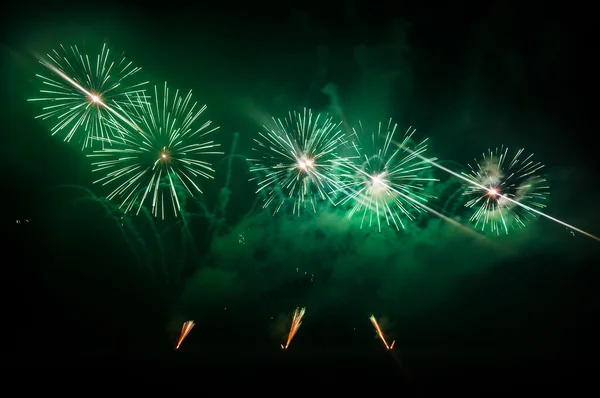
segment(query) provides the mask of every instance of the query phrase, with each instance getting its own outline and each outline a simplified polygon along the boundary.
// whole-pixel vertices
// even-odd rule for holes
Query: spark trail
[[[188,335],[191,331],[195,324],[193,320],[188,321],[184,322],[177,344],[174,350],[178,350],[183,341]]]
[[[393,340],[389,345],[374,315],[371,315],[370,320],[375,329],[376,332],[379,338],[382,342],[386,348],[388,350],[392,350],[395,344],[395,340]]]
[[[286,343],[281,345],[281,349],[287,350],[292,340],[296,334],[301,325],[303,317],[305,313],[306,308],[304,307],[301,308],[297,307],[294,312],[292,320]]]

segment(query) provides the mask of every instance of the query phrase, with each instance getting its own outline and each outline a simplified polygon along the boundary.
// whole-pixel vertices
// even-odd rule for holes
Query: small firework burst
[[[528,221],[536,217],[536,213],[532,209],[540,211],[546,207],[546,203],[549,192],[549,186],[545,178],[538,173],[544,166],[540,163],[532,160],[533,154],[525,156],[524,149],[519,149],[509,158],[508,148],[500,147],[494,150],[489,149],[474,166],[469,165],[470,172],[462,174],[469,180],[464,185],[464,193],[469,199],[465,206],[475,210],[470,219],[480,231],[489,231],[498,235],[502,232],[508,234],[509,230],[524,227]]]
[[[310,110],[304,109],[303,113],[291,112],[285,120],[273,119],[274,127],[270,129],[265,126],[266,132],[259,133],[259,138],[254,141],[259,145],[255,150],[259,156],[249,160],[255,166],[250,170],[263,178],[258,181],[258,192],[265,192],[264,208],[276,202],[274,213],[278,212],[288,197],[294,201],[293,212],[300,215],[300,209],[308,207],[315,211],[317,202],[327,200],[333,202],[331,195],[338,187],[333,171],[337,163],[337,150],[344,141],[340,123],[335,123],[331,117],[321,114],[314,115]],[[254,177],[250,180],[259,179]]]
[[[390,343],[388,343],[382,330],[379,324],[374,315],[371,315],[370,320],[372,324],[375,329],[377,336],[382,342],[388,351],[393,349],[395,344],[395,340],[394,340]]]
[[[179,338],[176,345],[175,350],[179,349],[183,341],[188,335],[191,331],[195,325],[195,323],[192,319],[183,323]]]
[[[305,313],[306,307],[297,307],[294,312],[290,328],[287,339],[285,344],[281,344],[281,349],[287,350],[291,342],[302,324],[302,320]]]
[[[359,140],[359,132],[353,130],[356,141],[351,144],[356,154],[340,160],[341,170],[339,188],[340,198],[337,204],[353,203],[348,216],[350,218],[357,213],[362,213],[361,228],[367,219],[369,227],[376,224],[380,232],[382,218],[389,225],[394,225],[397,230],[405,227],[405,220],[413,220],[415,213],[424,211],[420,204],[425,204],[431,196],[426,193],[427,184],[437,181],[430,173],[430,162],[437,159],[422,157],[427,149],[427,139],[414,144],[413,137],[416,130],[409,128],[405,133],[401,143],[397,144],[393,140],[398,126],[390,119],[387,125],[379,123],[378,128],[371,133],[371,148],[366,152]],[[361,137],[365,135],[360,122]]]
[[[59,134],[64,135],[64,141],[70,142],[77,135],[83,148],[89,147],[96,143],[103,146],[115,139],[106,125],[105,121],[116,123],[128,123],[128,117],[116,109],[127,102],[131,96],[144,97],[146,82],[135,81],[141,68],[135,66],[123,56],[114,57],[105,43],[97,56],[92,56],[80,51],[77,46],[66,47],[62,45],[39,62],[48,69],[49,75],[36,74],[41,82],[40,96],[27,101],[44,103],[42,111],[36,118],[54,120],[54,124],[51,130],[52,135]]]
[[[223,153],[214,150],[221,145],[205,137],[218,129],[211,121],[199,122],[199,118],[207,108],[192,101],[192,91],[183,97],[177,89],[171,97],[166,82],[161,97],[158,88],[154,87],[154,100],[148,103],[142,95],[134,99],[123,110],[132,116],[133,124],[123,124],[116,121],[109,123],[110,128],[116,130],[122,141],[88,155],[93,161],[92,166],[94,172],[104,175],[93,183],[116,186],[108,196],[109,200],[119,200],[121,208],[128,212],[133,211],[137,214],[145,203],[150,202],[153,215],[164,218],[166,209],[171,207],[176,217],[181,210],[181,189],[190,194],[203,193],[198,184],[198,178],[213,179],[214,171],[207,157]]]

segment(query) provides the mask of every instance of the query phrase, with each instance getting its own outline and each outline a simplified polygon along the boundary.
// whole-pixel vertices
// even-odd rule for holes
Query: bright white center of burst
[[[496,196],[498,193],[497,189],[495,188],[489,188],[488,190],[488,194],[492,196]]]
[[[171,154],[169,150],[165,147],[164,146],[160,152],[159,151],[158,157],[159,155],[158,161],[166,163],[171,161]]]
[[[306,158],[303,158],[298,161],[298,167],[304,171],[308,171],[310,169],[314,166],[314,162],[310,159]]]
[[[96,95],[93,95],[92,93],[91,98],[92,102],[96,103],[100,103],[101,101],[100,97]]]
[[[382,193],[386,191],[386,184],[383,174],[378,174],[380,175],[375,175],[370,177],[371,185],[371,193],[375,195],[381,194]]]
[[[159,156],[160,160],[165,162],[169,160],[169,153],[165,151],[164,151],[159,154]]]

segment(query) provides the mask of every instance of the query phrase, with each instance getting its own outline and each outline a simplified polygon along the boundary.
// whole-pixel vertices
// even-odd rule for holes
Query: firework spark
[[[395,340],[392,341],[391,344],[388,344],[386,339],[374,315],[372,315],[369,319],[374,327],[378,337],[383,343],[387,350],[391,350],[393,349],[395,344]]]
[[[292,320],[286,343],[281,345],[281,349],[287,350],[291,342],[301,325],[303,317],[305,313],[306,307],[301,308],[297,307],[294,312]]]
[[[266,195],[263,208],[267,207],[274,202],[278,202],[273,213],[277,213],[288,197],[294,200],[293,212],[300,215],[300,208],[310,206],[315,212],[317,200],[328,200],[332,202],[331,193],[338,189],[333,171],[337,164],[337,150],[344,141],[340,123],[335,124],[330,116],[319,114],[315,115],[305,108],[303,113],[291,112],[286,120],[273,119],[274,129],[265,128],[266,132],[261,132],[255,141],[259,147],[254,149],[260,155],[255,159],[249,159],[255,166],[250,170],[264,177],[258,184],[258,192],[265,191]]]
[[[205,160],[206,156],[223,154],[213,150],[221,145],[212,141],[205,141],[205,136],[217,130],[210,120],[199,124],[199,118],[207,108],[192,102],[192,91],[184,96],[180,95],[178,89],[171,98],[166,82],[160,102],[158,88],[154,88],[154,101],[148,103],[141,95],[132,100],[124,109],[132,116],[135,126],[114,122],[108,123],[122,138],[122,142],[117,142],[112,146],[87,155],[96,160],[92,163],[93,171],[105,175],[94,182],[104,185],[117,185],[108,196],[109,200],[117,199],[121,201],[120,207],[129,212],[135,210],[136,215],[147,201],[151,201],[152,215],[165,217],[165,207],[171,207],[176,217],[181,210],[180,193],[177,188],[183,187],[190,195],[203,192],[196,182],[198,178],[213,179],[214,171],[210,163]]]
[[[463,194],[472,198],[464,205],[475,210],[470,220],[475,226],[483,231],[487,229],[496,234],[503,232],[508,234],[509,230],[525,226],[528,220],[535,218],[536,214],[528,210],[529,208],[544,209],[546,206],[545,202],[549,193],[549,186],[546,180],[538,172],[544,167],[541,163],[532,161],[533,154],[523,157],[524,149],[519,149],[510,159],[508,148],[500,147],[483,154],[482,159],[476,162],[475,167],[469,165],[471,172],[462,174],[475,184],[465,182]],[[524,203],[525,207],[519,206],[515,203]]]
[[[44,120],[55,119],[55,123],[51,129],[52,136],[59,133],[64,134],[64,141],[69,142],[76,136],[81,136],[82,149],[93,146],[95,141],[100,142],[103,146],[117,138],[111,135],[111,130],[106,127],[105,120],[128,124],[129,120],[126,115],[115,109],[128,102],[131,96],[144,97],[146,82],[129,83],[142,68],[136,67],[123,56],[114,59],[106,44],[104,44],[100,53],[95,57],[82,53],[77,46],[66,47],[61,45],[59,49],[53,51],[40,61],[50,72],[49,76],[37,74],[43,86],[40,92],[40,97],[29,99],[30,102],[40,102],[44,104],[42,111],[36,118]]]
[[[410,128],[404,133],[403,145],[413,147],[413,153],[391,145],[397,126],[390,119],[386,127],[380,122],[376,131],[371,132],[372,151],[366,154],[358,141],[360,135],[354,130],[357,141],[351,143],[356,155],[340,159],[341,168],[339,188],[341,199],[335,204],[340,205],[352,201],[353,205],[348,215],[350,219],[354,214],[362,212],[361,228],[367,219],[370,227],[375,222],[381,232],[381,221],[383,217],[388,225],[394,225],[396,229],[405,228],[405,219],[411,220],[415,218],[414,214],[424,210],[423,206],[431,196],[427,196],[425,183],[438,181],[427,174],[430,167],[428,160],[436,160],[435,158],[422,160],[414,154],[424,155],[427,148],[427,139],[413,146],[413,136],[416,130]],[[358,124],[363,132],[362,124]]]
[[[183,341],[191,331],[195,324],[193,320],[191,320],[183,323],[183,324],[178,342],[175,349],[178,350]]]

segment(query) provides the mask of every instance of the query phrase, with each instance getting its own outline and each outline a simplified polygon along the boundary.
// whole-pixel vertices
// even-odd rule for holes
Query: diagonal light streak
[[[524,204],[521,203],[498,192],[495,192],[495,195],[502,198],[527,210],[538,215],[571,229],[599,242],[600,242],[600,238],[581,229],[575,227],[567,223]],[[454,176],[472,185],[488,192],[493,193],[491,189],[482,185],[475,181],[473,181],[435,162],[428,159],[397,142],[394,142],[395,144],[423,160],[428,162],[433,166]]]

